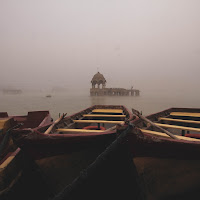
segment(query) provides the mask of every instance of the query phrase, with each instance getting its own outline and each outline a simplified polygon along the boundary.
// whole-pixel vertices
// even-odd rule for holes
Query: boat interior
[[[62,123],[59,124],[55,127],[54,132],[63,134],[70,133],[88,133],[92,132],[95,133],[113,130],[115,129],[117,124],[123,125],[124,124],[126,120],[130,119],[131,115],[123,106],[117,106],[119,107],[114,107],[110,108],[110,107],[105,108],[97,107],[92,107],[92,109],[87,109],[81,112],[65,118]]]
[[[8,130],[13,127],[17,125],[18,123],[22,123],[23,125],[19,127],[19,131],[25,128],[34,128],[38,126],[42,125],[46,123],[48,128],[48,122],[49,124],[51,118],[48,111],[34,111],[32,112],[28,112],[28,115],[24,116],[9,116],[7,112],[0,112],[0,170],[2,170],[6,168],[12,161],[19,152],[20,150],[13,142],[11,138],[8,134]]]
[[[16,152],[17,147],[14,145],[13,144],[12,139],[11,141],[9,138],[8,143],[4,148],[3,144],[3,140],[6,133],[9,129],[10,128],[14,125],[14,121],[13,117],[10,117],[6,114],[8,113],[0,113],[0,147],[0,171],[6,168],[11,161],[12,161],[15,156],[17,151]]]
[[[172,108],[159,113],[154,114],[146,117],[150,120],[157,126],[165,129],[176,136],[179,140],[180,139],[191,141],[200,141],[198,138],[193,138],[192,134],[199,134],[199,139],[200,137],[200,110],[198,109],[180,109]],[[162,136],[165,137],[170,137],[165,133],[161,130],[145,122],[139,122],[138,125],[141,131],[144,133]]]

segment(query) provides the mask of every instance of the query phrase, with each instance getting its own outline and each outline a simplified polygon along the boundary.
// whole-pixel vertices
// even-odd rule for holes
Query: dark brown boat
[[[133,116],[131,112],[128,111],[126,107],[119,105],[95,105],[77,113],[66,117],[61,120],[56,120],[57,122],[51,124],[50,129],[40,128],[32,131],[28,130],[18,132],[13,130],[13,136],[15,141],[20,147],[25,152],[36,162],[44,176],[49,187],[54,195],[62,191],[67,185],[70,186],[75,179],[80,175],[81,171],[87,168],[90,164],[94,162],[98,155],[99,155],[118,137],[116,126],[120,126],[125,127],[128,122],[133,120]]]
[[[129,147],[133,158],[132,159],[137,169],[138,175],[141,181],[147,199],[195,199],[195,197],[200,195],[200,140],[184,136],[186,130],[190,134],[200,132],[200,109],[190,108],[171,108],[148,116],[146,118],[153,122],[153,125],[142,119],[136,120],[134,123],[136,127],[130,131],[127,137]],[[173,138],[166,134],[166,130],[172,134],[173,134]],[[165,128],[164,131],[160,129]]]
[[[119,137],[85,170],[84,174],[81,174],[71,185],[66,187],[54,200],[75,199],[85,198],[90,199],[95,196],[95,199],[113,199],[117,198],[124,199],[163,199],[167,200],[176,199],[196,199],[200,194],[200,140],[183,136],[183,130],[197,131],[197,126],[193,127],[191,121],[188,125],[188,120],[193,120],[178,117],[173,114],[180,113],[192,113],[196,117],[197,113],[200,113],[200,109],[178,108],[172,108],[147,116],[147,119],[161,127],[168,127],[168,132],[174,134],[175,140],[168,135],[158,127],[153,126],[142,119],[135,119],[128,127],[123,126],[118,129]],[[175,125],[176,119],[178,123]],[[186,120],[186,123],[181,120]]]
[[[48,111],[36,111],[32,112],[28,112],[28,115],[24,116],[10,116],[5,112],[0,112],[0,126],[1,130],[0,139],[0,199],[7,199],[13,189],[22,176],[26,162],[25,156],[19,147],[14,144],[11,137],[10,138],[11,131],[18,131],[29,130],[33,128],[37,131],[37,128],[45,127],[49,127],[49,126],[52,121],[52,119]]]

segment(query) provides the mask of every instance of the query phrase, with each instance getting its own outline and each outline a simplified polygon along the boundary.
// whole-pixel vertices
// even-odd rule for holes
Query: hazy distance
[[[90,86],[90,82],[94,74],[98,71],[104,74],[108,87],[118,87],[131,88],[132,85],[136,88],[142,91],[158,90],[191,91],[198,92],[200,83],[200,4],[199,0],[96,0],[61,0],[57,1],[53,0],[0,0],[0,89],[7,87],[13,87],[25,89],[46,89],[60,87],[77,90],[84,89],[87,93]]]

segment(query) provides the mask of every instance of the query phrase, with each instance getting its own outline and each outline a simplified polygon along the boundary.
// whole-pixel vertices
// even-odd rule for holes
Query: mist
[[[154,90],[163,91],[191,91],[198,92],[200,67],[200,0],[126,0],[122,1],[116,0],[87,0],[83,1],[79,0],[61,0],[57,1],[53,0],[0,0],[0,89],[6,87],[12,87],[26,89],[48,89],[57,87],[61,87],[71,90],[83,90],[88,92],[91,86],[90,82],[94,74],[98,71],[104,75],[107,81],[107,86],[112,87],[137,88],[144,92]]]

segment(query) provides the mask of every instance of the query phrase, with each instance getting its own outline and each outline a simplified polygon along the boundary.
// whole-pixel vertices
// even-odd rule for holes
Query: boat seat
[[[165,137],[169,137],[170,139],[170,136],[165,133],[153,131],[145,129],[139,129],[144,133],[146,133],[156,135]],[[198,141],[199,143],[200,139],[190,138],[189,137],[174,135],[179,139],[190,141]]]
[[[189,127],[181,126],[173,125],[165,124],[155,123],[156,125],[161,127],[168,128],[178,129],[192,131],[200,132],[200,129],[198,128]]]
[[[171,112],[170,115],[173,116],[177,116],[190,117],[200,117],[200,113],[195,113],[181,112]]]
[[[95,109],[91,111],[94,113],[115,113],[116,115],[116,113],[120,114],[124,112],[123,111],[122,109]]]
[[[98,123],[113,124],[122,124],[125,122],[123,121],[113,121],[99,120],[72,120],[76,123]]]
[[[113,118],[115,117],[120,118],[118,117],[124,118],[127,116],[125,115],[110,115],[96,114],[85,114],[82,116],[87,117],[102,117],[103,119],[103,117],[107,118],[112,117]]]
[[[56,129],[56,132],[81,132],[85,133],[90,132],[94,132],[98,133],[99,132],[103,132],[107,130],[93,130],[79,129]]]
[[[196,124],[200,124],[200,121],[188,120],[177,119],[169,118],[161,118],[163,117],[159,118],[159,120],[170,121],[178,122],[189,123]]]

